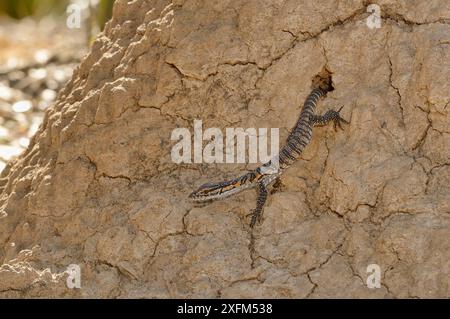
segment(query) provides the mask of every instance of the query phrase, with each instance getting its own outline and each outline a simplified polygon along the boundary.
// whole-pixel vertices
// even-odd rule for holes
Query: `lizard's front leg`
[[[337,126],[342,129],[341,122],[348,124],[350,123],[344,119],[340,116],[340,111],[342,110],[343,106],[337,111],[332,110],[328,110],[324,115],[315,115],[311,116],[310,120],[312,125],[317,126],[323,126],[327,124],[331,121],[333,121],[335,130]]]
[[[267,193],[268,195],[267,189],[264,183],[260,182],[257,186],[257,191],[258,195],[257,200],[257,204],[251,215],[252,215],[250,227],[253,228],[257,221],[259,221],[262,215],[262,213],[267,197]]]

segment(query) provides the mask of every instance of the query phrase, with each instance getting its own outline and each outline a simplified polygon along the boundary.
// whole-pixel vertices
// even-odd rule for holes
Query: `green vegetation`
[[[8,15],[16,19],[21,19],[28,16],[33,16],[37,18],[53,13],[55,14],[59,14],[63,13],[67,5],[68,1],[54,0],[0,0],[0,15]]]
[[[71,2],[68,0],[0,0],[0,15],[6,15],[16,19],[21,19],[30,16],[40,19],[45,16],[53,14],[59,16],[64,14],[67,6]],[[112,14],[112,8],[114,0],[100,0],[98,6],[94,12],[96,12],[96,21],[101,30],[104,26],[110,18]]]
[[[100,2],[97,11],[98,11],[97,16],[97,22],[102,31],[103,30],[105,23],[111,18],[114,0],[100,0]]]

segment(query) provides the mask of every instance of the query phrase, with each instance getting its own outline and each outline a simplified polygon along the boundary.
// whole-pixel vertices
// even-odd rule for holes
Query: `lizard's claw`
[[[333,117],[334,129],[337,130],[337,126],[338,127],[343,130],[341,123],[349,124],[349,122],[341,117],[340,114],[340,112],[344,106],[341,106],[339,110],[338,111],[334,111]]]

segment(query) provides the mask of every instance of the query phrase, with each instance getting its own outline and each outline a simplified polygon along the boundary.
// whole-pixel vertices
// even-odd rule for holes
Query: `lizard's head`
[[[189,197],[191,199],[198,202],[202,201],[206,201],[212,199],[217,198],[218,195],[220,195],[220,192],[223,187],[224,186],[218,183],[206,183],[201,186],[195,191],[190,194]]]

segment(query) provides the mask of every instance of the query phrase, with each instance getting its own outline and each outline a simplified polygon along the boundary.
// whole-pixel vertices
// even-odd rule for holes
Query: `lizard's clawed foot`
[[[284,186],[282,182],[280,177],[277,177],[275,180],[274,185],[273,183],[272,190],[271,189],[270,194],[274,194],[275,193],[283,190],[284,188]]]
[[[344,106],[341,106],[339,110],[337,111],[332,111],[334,110],[328,111],[332,113],[332,118],[334,125],[334,129],[337,130],[337,126],[338,127],[343,130],[341,123],[349,124],[349,122],[341,117],[340,112]]]
[[[255,223],[260,223],[261,221],[262,216],[262,212],[260,211],[255,210],[257,209],[252,209],[252,212],[246,216],[251,216],[251,218],[250,227],[253,228],[257,224]]]

